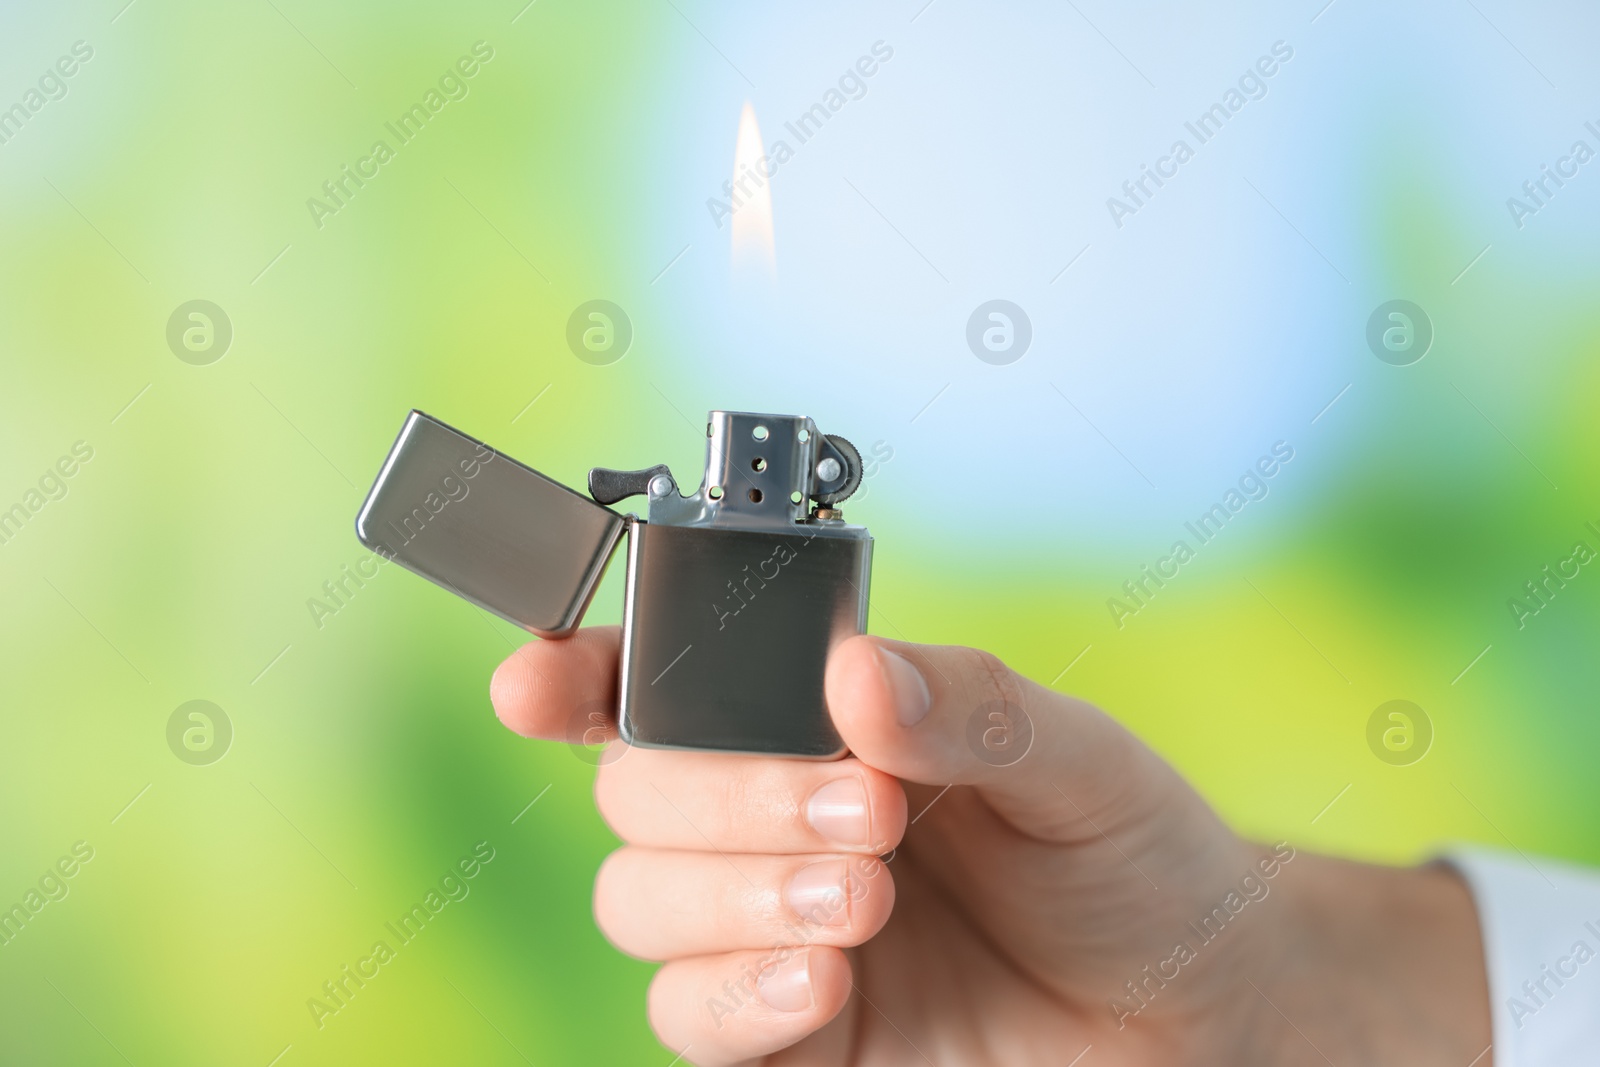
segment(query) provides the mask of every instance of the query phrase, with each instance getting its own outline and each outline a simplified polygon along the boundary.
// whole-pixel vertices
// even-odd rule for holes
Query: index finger
[[[490,683],[491,701],[500,720],[516,733],[530,737],[572,742],[572,723],[589,721],[590,714],[603,717],[614,735],[621,628],[616,626],[584,628],[568,639],[534,641],[518,649],[497,668]]]

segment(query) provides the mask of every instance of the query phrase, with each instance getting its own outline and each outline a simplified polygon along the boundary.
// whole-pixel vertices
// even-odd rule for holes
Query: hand
[[[831,764],[634,748],[602,763],[595,786],[598,809],[625,844],[601,866],[593,905],[598,925],[624,953],[664,962],[649,991],[649,1018],[660,1040],[689,1063],[799,1065],[999,1064],[1170,1065],[1434,1063],[1465,1067],[1489,1045],[1487,985],[1473,906],[1464,886],[1445,868],[1394,870],[1335,861],[1238,839],[1167,764],[1101,711],[1024,679],[984,652],[853,637],[833,652],[825,685],[830,714],[853,755]],[[501,720],[526,736],[563,739],[573,710],[597,700],[615,704],[619,630],[606,627],[522,648],[499,668],[490,687]],[[969,745],[969,721],[977,714],[981,739]]]

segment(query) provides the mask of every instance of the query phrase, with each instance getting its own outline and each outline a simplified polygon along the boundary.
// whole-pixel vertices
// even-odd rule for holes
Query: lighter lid
[[[362,544],[481,607],[542,637],[565,637],[577,628],[628,522],[623,517],[496,450],[415,409],[408,416],[357,517],[355,529]]]

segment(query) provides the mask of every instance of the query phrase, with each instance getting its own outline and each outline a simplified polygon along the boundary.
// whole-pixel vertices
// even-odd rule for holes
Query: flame
[[[769,275],[775,275],[775,249],[770,181],[771,162],[767,160],[754,110],[748,100],[742,109],[737,136],[732,183],[731,259],[735,268],[755,268]]]

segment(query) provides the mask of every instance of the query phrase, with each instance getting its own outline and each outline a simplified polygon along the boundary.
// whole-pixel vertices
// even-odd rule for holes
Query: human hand
[[[597,924],[624,953],[664,962],[649,992],[649,1018],[662,1043],[700,1065],[1074,1064],[1101,1065],[1396,1063],[1465,1067],[1488,1046],[1487,988],[1473,905],[1461,881],[1443,868],[1396,870],[1335,861],[1240,840],[1166,763],[1100,710],[1024,679],[984,652],[856,637],[836,647],[827,667],[828,710],[853,755],[828,763],[637,748],[603,759],[595,784],[598,810],[626,844],[603,863],[595,884]],[[525,646],[498,668],[490,690],[499,717],[521,735],[565,740],[575,708],[615,703],[620,631],[613,626]]]

